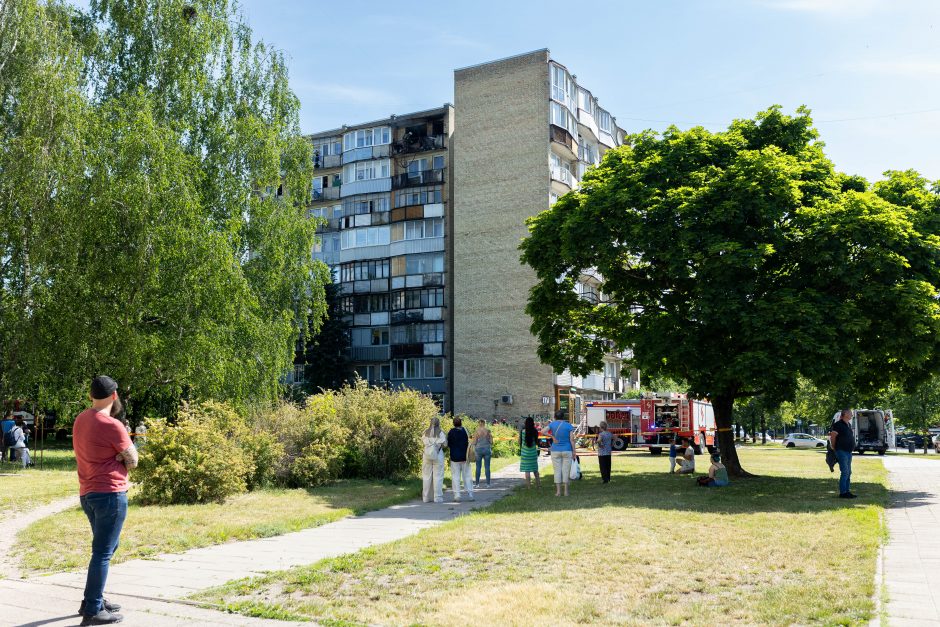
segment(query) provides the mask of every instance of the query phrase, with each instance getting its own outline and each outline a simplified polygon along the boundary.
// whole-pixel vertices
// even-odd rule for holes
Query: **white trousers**
[[[455,500],[460,500],[462,489],[466,491],[470,500],[474,500],[473,489],[473,484],[471,480],[471,470],[470,463],[466,461],[461,462],[451,461],[452,487]]]
[[[444,467],[443,460],[439,457],[430,460],[425,457],[422,464],[423,494],[423,502],[429,502],[433,501],[439,503],[443,502],[443,479]]]
[[[695,468],[694,461],[687,460],[683,458],[679,458],[678,462],[680,469],[677,474],[690,474],[694,472]]]
[[[571,466],[573,455],[571,451],[552,451],[551,456],[554,472],[554,483],[559,484],[563,483],[565,484],[569,483]]]
[[[21,462],[24,469],[31,461],[29,450],[26,446],[21,448],[13,448],[14,454],[19,456]]]

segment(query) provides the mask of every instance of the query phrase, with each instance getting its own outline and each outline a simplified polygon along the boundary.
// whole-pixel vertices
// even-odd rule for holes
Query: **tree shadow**
[[[556,510],[579,510],[608,507],[620,507],[727,514],[768,513],[807,513],[888,505],[889,491],[883,484],[871,482],[852,482],[852,491],[860,496],[856,499],[838,499],[838,474],[833,478],[818,478],[771,476],[757,476],[732,481],[729,486],[718,488],[699,487],[692,476],[663,473],[615,473],[610,484],[602,484],[596,473],[588,473],[582,480],[571,483],[570,497],[554,497],[553,486],[545,486],[540,490],[519,491],[515,496],[495,503],[490,510],[496,513],[520,513]],[[552,477],[548,474],[546,483],[551,483]],[[920,494],[916,497],[922,500],[926,495]]]

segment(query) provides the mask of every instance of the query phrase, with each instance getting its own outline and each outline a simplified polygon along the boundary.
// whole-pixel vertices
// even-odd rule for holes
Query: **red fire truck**
[[[672,393],[668,394],[649,394],[639,399],[622,399],[610,401],[590,401],[586,403],[588,430],[595,430],[602,420],[606,421],[609,429],[615,436],[612,447],[616,450],[623,450],[628,447],[646,447],[653,454],[660,454],[664,448],[668,448],[674,436],[690,438],[698,453],[713,449],[715,442],[715,422],[713,409],[710,402],[687,398],[685,394]]]

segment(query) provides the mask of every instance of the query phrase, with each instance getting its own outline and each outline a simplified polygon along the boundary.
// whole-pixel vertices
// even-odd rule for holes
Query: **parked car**
[[[930,439],[920,434],[906,434],[901,437],[901,442],[900,446],[903,448],[907,448],[913,442],[916,449],[922,449],[926,446],[929,447],[933,445]]]
[[[788,448],[824,448],[826,445],[826,441],[808,434],[800,433],[790,433],[782,440],[782,445]]]

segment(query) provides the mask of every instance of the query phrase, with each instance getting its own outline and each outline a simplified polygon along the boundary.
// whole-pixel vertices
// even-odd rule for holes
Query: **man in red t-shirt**
[[[92,407],[82,412],[76,417],[73,428],[73,446],[76,457],[82,507],[91,525],[93,533],[92,552],[83,599],[79,612],[83,617],[81,625],[104,625],[120,622],[124,616],[114,613],[121,607],[104,600],[103,594],[111,557],[117,548],[121,531],[127,512],[128,470],[136,467],[138,459],[137,452],[121,422],[110,416],[111,408],[118,400],[116,381],[106,376],[96,376],[91,383]]]

